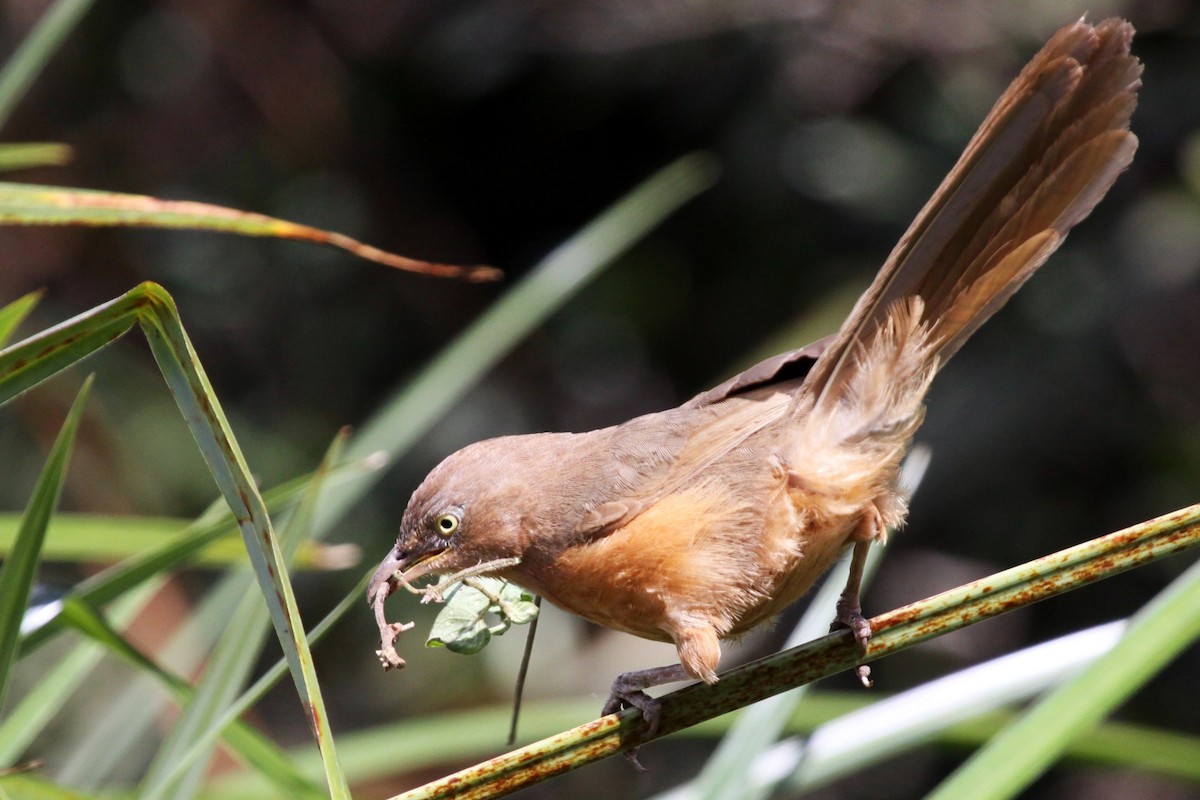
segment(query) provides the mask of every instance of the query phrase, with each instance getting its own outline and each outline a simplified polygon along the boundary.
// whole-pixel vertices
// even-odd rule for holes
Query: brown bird
[[[1133,27],[1115,18],[1093,26],[1081,21],[1058,31],[1002,95],[943,184],[916,218],[838,333],[800,349],[776,355],[680,406],[596,431],[507,436],[473,444],[444,459],[415,491],[404,514],[397,543],[375,574],[368,593],[380,624],[384,667],[404,665],[391,643],[404,626],[385,623],[381,604],[396,585],[430,574],[493,574],[531,589],[556,605],[603,626],[676,645],[681,664],[620,675],[604,713],[629,705],[640,708],[651,728],[659,708],[643,688],[690,677],[715,683],[723,639],[762,623],[799,598],[849,545],[854,545],[851,574],[836,616],[864,646],[872,632],[858,601],[861,568],[871,543],[902,522],[908,509],[897,485],[899,466],[921,421],[930,380],[971,334],[1015,292],[1090,212],[1132,159],[1138,142],[1128,129],[1142,66],[1129,52]]]

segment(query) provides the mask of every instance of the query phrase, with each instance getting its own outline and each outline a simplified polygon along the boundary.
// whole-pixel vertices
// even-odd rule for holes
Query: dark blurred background
[[[1126,2],[658,2],[654,0],[417,3],[364,0],[178,2],[97,3],[38,81],[3,134],[6,141],[61,140],[76,149],[72,165],[20,174],[21,180],[203,200],[331,228],[418,258],[501,266],[512,280],[655,169],[694,149],[713,152],[724,168],[718,184],[655,231],[512,354],[400,464],[334,537],[363,544],[369,563],[386,553],[408,493],[447,452],[477,438],[517,432],[596,427],[676,404],[772,349],[795,344],[780,333],[808,320],[813,337],[829,331],[949,168],[997,95],[1052,30],[1081,16],[1126,15],[1136,26],[1145,84],[1133,126],[1142,143],[1133,167],[1044,270],[963,351],[937,382],[920,440],[932,446],[933,464],[866,603],[871,614],[1196,501],[1200,492],[1200,46],[1200,8],[1182,0]],[[29,331],[90,308],[149,278],[168,287],[257,474],[268,486],[311,468],[339,426],[359,422],[505,290],[505,285],[471,285],[404,275],[319,248],[193,233],[0,228],[0,303],[39,287],[47,292]],[[216,494],[138,335],[91,360],[100,382],[64,506],[90,512],[194,515]],[[337,731],[508,697],[519,642],[507,641],[477,659],[417,650],[403,676],[378,672],[374,628],[365,608],[317,653]],[[1132,613],[1191,561],[1184,555],[914,649],[877,665],[880,688],[890,692],[1025,644]],[[534,662],[531,695],[602,694],[616,672],[672,661],[672,649],[593,629],[550,611]],[[0,419],[4,508],[19,509],[82,372],[28,396]],[[526,792],[523,797],[644,795],[694,773],[708,746],[690,741],[646,748],[647,776],[616,759]],[[1128,720],[1200,732],[1200,708],[1191,702],[1200,654],[1193,649],[1121,711]],[[928,750],[821,791],[820,797],[916,797],[958,760],[955,754]],[[1197,797],[1195,789],[1157,779],[1058,768],[1036,786],[1032,797]],[[318,619],[372,563],[356,570],[298,579],[306,618]],[[282,688],[257,719],[286,742],[307,735],[290,687]],[[12,52],[46,4],[16,0],[0,3],[0,52]],[[778,647],[789,620],[731,650],[727,663]],[[418,779],[404,778],[362,792],[380,797]]]

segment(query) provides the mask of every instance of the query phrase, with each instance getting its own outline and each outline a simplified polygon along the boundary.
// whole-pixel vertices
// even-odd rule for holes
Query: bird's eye
[[[437,533],[442,537],[447,538],[454,534],[458,530],[461,521],[458,515],[453,513],[445,513],[438,517],[435,523]]]

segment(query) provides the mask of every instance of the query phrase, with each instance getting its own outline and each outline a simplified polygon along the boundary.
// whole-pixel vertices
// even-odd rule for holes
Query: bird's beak
[[[399,557],[395,549],[391,550],[372,576],[368,589],[368,603],[373,604],[377,595],[384,586],[390,586],[398,577],[407,582],[411,582],[433,571],[435,560],[447,550],[442,548],[406,557]]]

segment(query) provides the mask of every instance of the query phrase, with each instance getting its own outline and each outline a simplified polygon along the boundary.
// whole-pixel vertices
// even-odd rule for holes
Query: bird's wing
[[[833,334],[799,348],[778,354],[760,362],[711,389],[697,395],[684,404],[683,408],[697,408],[714,404],[755,391],[772,388],[781,383],[803,379],[834,338]]]
[[[698,407],[687,405],[665,412],[655,420],[654,432],[641,430],[638,419],[615,428],[607,452],[614,470],[613,485],[622,488],[613,496],[586,511],[574,527],[577,540],[606,535],[622,527],[663,498],[692,483],[711,467],[745,444],[752,436],[786,417],[791,399],[789,394],[781,392],[755,399],[734,397],[715,404]]]

